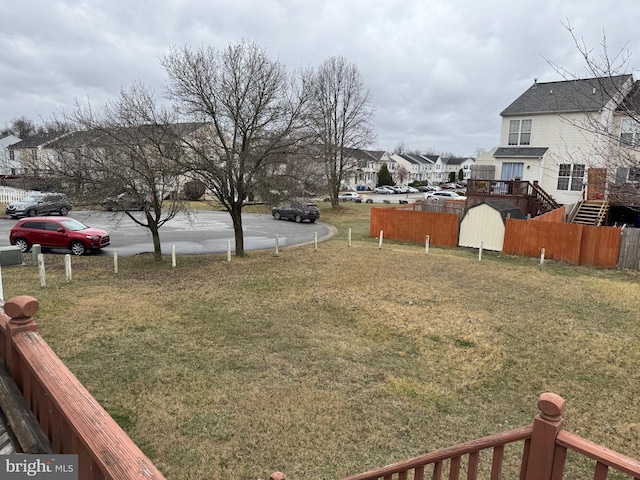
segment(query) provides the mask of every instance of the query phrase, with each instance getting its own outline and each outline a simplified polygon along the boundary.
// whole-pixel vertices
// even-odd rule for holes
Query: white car
[[[413,187],[409,186],[407,187],[408,193],[418,193],[419,191],[419,190]]]
[[[374,189],[374,193],[381,194],[395,194],[395,192],[392,187],[388,186],[379,186],[381,187],[377,187]]]
[[[467,197],[460,195],[454,191],[450,190],[442,190],[440,191],[429,192],[424,195],[424,199],[438,199],[443,198],[441,199],[456,200],[466,200]]]
[[[363,197],[359,194],[355,192],[346,192],[338,196],[338,199],[342,201],[361,201]]]

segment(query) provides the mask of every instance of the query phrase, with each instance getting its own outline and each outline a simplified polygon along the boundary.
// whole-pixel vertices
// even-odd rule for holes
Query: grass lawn
[[[275,470],[284,471],[289,479],[337,479],[440,448],[530,423],[537,412],[537,397],[548,390],[567,399],[566,429],[633,457],[640,451],[640,277],[637,272],[590,269],[551,262],[540,272],[538,258],[516,258],[485,252],[480,263],[474,250],[431,248],[426,256],[423,245],[386,241],[380,250],[376,239],[369,238],[369,204],[345,204],[338,213],[321,204],[322,220],[338,227],[338,234],[315,250],[312,245],[281,249],[277,258],[272,251],[252,252],[227,264],[225,255],[178,257],[177,267],[153,264],[151,256],[120,257],[118,275],[113,274],[112,258],[92,257],[73,258],[73,282],[65,283],[63,256],[46,254],[47,286],[40,288],[37,266],[3,268],[5,298],[27,293],[42,303],[37,318],[41,334],[74,373],[169,479],[265,479]],[[352,228],[352,247],[347,246],[347,229]],[[515,477],[508,468],[504,478]]]

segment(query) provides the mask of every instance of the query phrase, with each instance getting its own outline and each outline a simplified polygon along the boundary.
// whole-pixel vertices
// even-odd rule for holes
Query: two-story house
[[[536,183],[560,204],[574,204],[586,198],[603,198],[607,195],[608,187],[614,180],[625,144],[635,144],[635,136],[638,131],[638,120],[628,118],[627,109],[621,108],[629,98],[634,86],[632,75],[619,75],[614,77],[582,79],[543,83],[534,82],[527,90],[501,112],[502,122],[499,147],[477,159],[477,165],[481,166],[485,179],[500,180],[521,180]],[[636,171],[631,168],[627,173],[627,178],[634,177]]]

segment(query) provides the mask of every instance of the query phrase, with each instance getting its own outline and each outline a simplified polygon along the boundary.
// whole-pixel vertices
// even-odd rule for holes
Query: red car
[[[110,237],[107,231],[99,228],[92,228],[74,219],[67,217],[32,217],[19,220],[10,231],[10,244],[19,246],[23,253],[28,252],[33,244],[39,244],[43,247],[69,249],[75,255],[83,255],[92,250],[98,250],[110,244]]]

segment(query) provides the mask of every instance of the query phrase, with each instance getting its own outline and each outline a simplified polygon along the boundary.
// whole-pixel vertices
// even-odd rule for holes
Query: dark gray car
[[[5,211],[6,215],[10,216],[14,218],[29,216],[30,217],[57,213],[65,217],[72,208],[71,204],[66,196],[60,193],[33,193],[23,198],[21,201],[12,203],[7,206]]]

